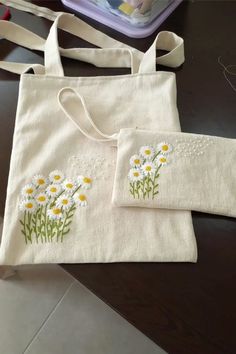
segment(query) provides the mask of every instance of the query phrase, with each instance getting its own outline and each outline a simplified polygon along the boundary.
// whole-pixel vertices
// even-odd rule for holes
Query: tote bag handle
[[[131,57],[129,52],[125,51],[119,50],[119,55],[117,55],[117,49],[115,48],[100,49],[96,48],[92,49],[88,48],[73,48],[69,49],[59,48],[61,55],[66,57],[91,63],[99,67],[130,67]],[[44,51],[46,40],[34,33],[14,23],[6,21],[0,20],[0,36],[14,43],[29,49],[34,50]],[[35,74],[45,74],[44,66],[37,64],[27,64],[8,62],[0,61],[0,68],[19,74],[21,74],[27,71],[31,68],[34,70]]]

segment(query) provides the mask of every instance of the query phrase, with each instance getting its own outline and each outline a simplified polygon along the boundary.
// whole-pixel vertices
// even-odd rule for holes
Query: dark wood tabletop
[[[197,241],[199,255],[198,264],[154,263],[85,264],[62,265],[64,268],[139,329],[171,354],[236,354],[236,219],[197,213],[192,214]],[[225,65],[236,64],[236,1],[184,1],[159,29],[174,31],[185,39],[186,62],[181,68],[177,69],[178,105],[181,123],[183,131],[208,134],[236,138],[236,76],[228,76],[231,81],[231,86],[223,74],[223,69],[218,62],[219,56]],[[0,70],[0,193],[0,214],[3,215],[18,93],[19,76]],[[27,51],[0,38],[0,60],[6,60],[43,63],[43,53]],[[98,69],[88,64],[80,63],[67,59],[63,59],[66,74],[76,76],[127,73],[122,69]],[[25,26],[46,38],[51,22],[12,9],[12,21]],[[144,39],[131,39],[91,20],[85,19],[90,23],[113,37],[144,51],[150,46],[156,34]],[[83,41],[64,33],[60,33],[60,44],[65,47],[85,45]],[[59,1],[39,1],[36,3],[58,10],[65,10]],[[236,168],[236,161],[232,161],[232,168]]]

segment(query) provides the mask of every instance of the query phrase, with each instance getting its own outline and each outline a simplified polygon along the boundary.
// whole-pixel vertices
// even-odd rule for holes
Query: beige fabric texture
[[[125,206],[183,210],[191,210],[227,216],[236,217],[236,170],[234,162],[236,158],[236,140],[206,135],[182,133],[151,132],[146,130],[130,129],[125,129],[120,132],[118,140],[118,152],[116,173],[113,194],[113,203],[117,206]],[[145,158],[145,154],[150,148],[151,154]],[[148,183],[151,189],[150,193],[146,193]],[[137,163],[139,158],[142,163],[135,166],[134,159]],[[136,192],[132,193],[133,182]]]
[[[81,93],[85,99],[89,111],[98,127],[107,134],[112,134],[123,128],[136,126],[153,130],[179,131],[180,127],[176,102],[176,83],[174,74],[166,72],[155,72],[155,58],[152,53],[144,58],[131,49],[133,59],[133,74],[114,77],[64,77],[57,39],[57,26],[63,23],[63,28],[71,31],[72,23],[74,32],[79,33],[81,21],[68,21],[68,15],[61,14],[56,18],[45,45],[45,74],[21,74],[19,94],[8,185],[0,258],[0,264],[59,263],[119,262],[183,261],[195,262],[197,258],[197,250],[190,211],[160,211],[141,208],[113,208],[111,201],[116,160],[116,148],[108,145],[89,141],[78,131],[60,108],[57,100],[58,92],[64,87],[68,86]],[[50,176],[50,181],[54,181],[54,191],[50,188],[52,183],[46,180],[47,192],[47,204],[34,209],[38,201],[43,202],[38,196],[44,190],[36,186],[44,177]],[[62,188],[62,196],[67,196],[70,203],[76,203],[66,219],[67,209],[53,210],[61,199],[53,193]],[[63,104],[73,115],[79,115],[77,98],[70,94],[63,97]],[[79,189],[73,197],[65,193],[73,182]],[[183,42],[175,35],[167,32],[166,37],[169,46],[169,38],[176,39],[176,46]],[[62,173],[68,178],[59,188],[57,183]],[[29,193],[37,193],[26,202],[23,196]],[[19,1],[22,6],[27,10],[27,3]],[[169,56],[174,64],[175,53]],[[4,1],[13,7],[14,2]],[[94,55],[94,49],[86,53]],[[123,56],[122,50],[115,55]],[[137,72],[142,64],[142,73]],[[176,65],[180,64],[178,55]],[[91,27],[88,33],[84,30],[90,37]],[[14,69],[19,70],[18,63]],[[99,45],[103,46],[102,38]],[[83,188],[92,186],[89,190]],[[81,176],[87,177],[86,181]],[[162,34],[162,46],[164,41]]]

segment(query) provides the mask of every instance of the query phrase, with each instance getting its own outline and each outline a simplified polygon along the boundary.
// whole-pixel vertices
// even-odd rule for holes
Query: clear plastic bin
[[[151,34],[169,15],[179,4],[183,0],[106,0],[61,0],[65,5],[94,19],[131,37],[145,37]]]

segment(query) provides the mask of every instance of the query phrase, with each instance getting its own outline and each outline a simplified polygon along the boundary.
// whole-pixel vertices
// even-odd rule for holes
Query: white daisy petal
[[[64,210],[68,210],[74,203],[74,202],[73,198],[69,195],[62,195],[57,199],[56,204],[56,205],[58,208],[62,208]]]
[[[133,182],[136,182],[142,180],[144,178],[144,174],[142,170],[140,169],[133,168],[131,169],[130,170],[128,175],[128,179]]]
[[[47,178],[45,176],[38,174],[39,175],[35,175],[33,178],[33,184],[37,187],[41,188],[46,186],[47,184]]]
[[[56,206],[52,207],[52,208],[47,210],[47,214],[49,218],[49,219],[54,220],[60,220],[63,216],[63,214],[61,208],[59,208]]]
[[[58,170],[56,170],[52,171],[49,175],[49,178],[52,183],[56,184],[61,183],[64,179],[65,178],[63,172]]]
[[[37,206],[34,200],[32,199],[23,199],[20,203],[20,207],[19,205],[20,210],[24,212],[25,211],[30,212],[28,213],[33,213],[37,208]]]
[[[141,167],[144,174],[147,175],[151,175],[155,173],[156,171],[156,167],[154,163],[150,161],[150,162],[148,161],[144,163],[142,167]]]
[[[130,165],[133,167],[140,167],[142,165],[143,161],[143,157],[139,155],[135,154],[137,155],[133,155],[130,159]]]
[[[160,155],[156,158],[158,159],[156,160],[158,165],[160,165],[158,166],[162,165],[160,166],[168,164],[168,161],[166,156],[164,155]]]
[[[158,144],[157,149],[159,151],[163,154],[166,155],[164,154],[168,154],[173,151],[173,146],[170,144],[166,142],[162,142]]]
[[[83,207],[87,206],[88,202],[87,204],[87,199],[85,195],[81,193],[75,193],[74,197],[73,195],[74,200],[78,205]]]
[[[51,197],[55,197],[59,195],[62,190],[62,189],[61,185],[57,184],[52,184],[48,186],[46,190],[46,194]]]
[[[90,177],[82,176],[78,176],[78,185],[82,186],[81,187],[81,188],[86,189],[90,189],[92,185],[92,179]]]
[[[62,184],[64,190],[69,193],[73,193],[76,189],[78,186],[76,182],[74,180],[70,179],[65,179],[63,183]]]
[[[28,184],[24,186],[21,192],[24,197],[33,197],[35,195],[36,191],[36,186],[35,188],[34,184]]]
[[[35,199],[37,204],[43,206],[47,204],[48,200],[48,195],[47,197],[46,193],[40,193],[36,195]]]
[[[153,147],[149,146],[144,146],[140,148],[140,154],[143,158],[148,159],[152,159],[154,157],[155,151]]]

